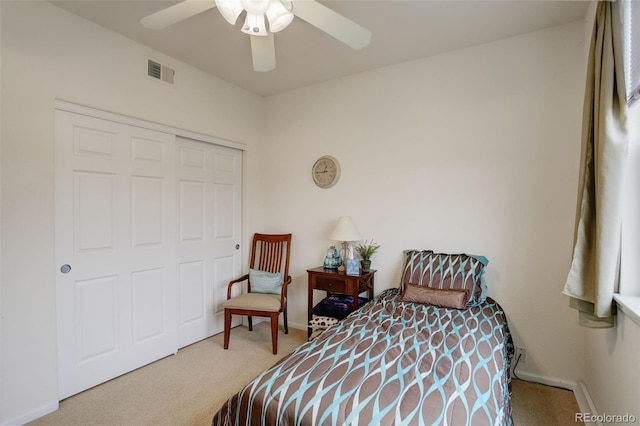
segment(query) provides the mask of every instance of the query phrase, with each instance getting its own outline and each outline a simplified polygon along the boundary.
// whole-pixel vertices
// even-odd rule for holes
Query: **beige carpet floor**
[[[278,355],[272,355],[270,329],[267,322],[256,324],[252,333],[245,327],[236,327],[231,332],[229,350],[223,350],[223,334],[217,335],[179,350],[177,355],[165,358],[98,386],[61,401],[59,410],[30,423],[34,425],[92,426],[194,425],[210,425],[213,415],[226,400],[264,370],[292,351],[306,340],[306,331],[290,329],[287,336],[280,330],[278,342]]]
[[[534,426],[541,425],[580,425],[584,423],[575,421],[575,414],[581,411],[579,407],[573,392],[569,390],[557,388],[519,380],[513,378],[512,383],[512,404],[514,425],[530,425]]]
[[[227,399],[264,370],[289,353],[306,340],[306,331],[291,329],[289,335],[279,334],[279,354],[274,356],[271,352],[270,330],[267,323],[259,323],[251,333],[244,327],[238,327],[232,330],[229,351],[222,350],[222,333],[182,349],[178,353],[61,401],[59,410],[34,421],[30,425],[61,426],[135,426],[158,425],[201,426],[210,425],[212,416]],[[579,410],[572,392],[551,387],[513,380],[513,417],[515,425],[575,425],[573,414]]]

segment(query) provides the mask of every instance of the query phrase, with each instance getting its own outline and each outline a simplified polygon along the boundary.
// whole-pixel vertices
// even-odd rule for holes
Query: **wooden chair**
[[[241,277],[229,282],[227,294],[227,300],[224,304],[224,349],[228,349],[232,315],[247,315],[249,330],[253,330],[252,316],[270,317],[273,354],[277,354],[278,321],[279,313],[283,312],[284,328],[284,333],[288,335],[287,310],[287,287],[291,282],[291,278],[288,274],[290,253],[291,234],[254,234],[250,262],[250,269],[257,271],[262,271],[273,274],[280,273],[282,280],[280,294],[266,293],[252,291],[250,274],[246,274]],[[232,298],[231,293],[233,285],[247,280],[247,293]]]

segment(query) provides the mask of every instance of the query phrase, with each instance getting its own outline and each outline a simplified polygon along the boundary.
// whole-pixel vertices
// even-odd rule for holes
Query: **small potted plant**
[[[365,241],[365,243],[357,245],[355,249],[359,254],[362,260],[361,263],[362,268],[362,272],[369,272],[370,270],[371,261],[370,258],[380,247],[377,243],[376,244],[372,238],[371,242]]]

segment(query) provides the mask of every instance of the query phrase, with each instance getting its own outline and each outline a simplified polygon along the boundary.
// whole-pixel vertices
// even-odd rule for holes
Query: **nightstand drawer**
[[[342,293],[346,291],[346,283],[343,281],[329,278],[321,277],[316,277],[315,285],[315,289],[319,290],[323,290],[325,291]]]

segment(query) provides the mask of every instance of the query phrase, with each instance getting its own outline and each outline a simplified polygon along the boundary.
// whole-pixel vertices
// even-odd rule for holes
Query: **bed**
[[[513,346],[504,311],[496,301],[487,296],[483,273],[486,259],[480,256],[439,254],[431,251],[407,250],[399,288],[388,289],[340,322],[321,333],[315,340],[306,343],[264,372],[227,401],[214,416],[212,425],[415,425],[511,425],[510,362],[513,355]]]

